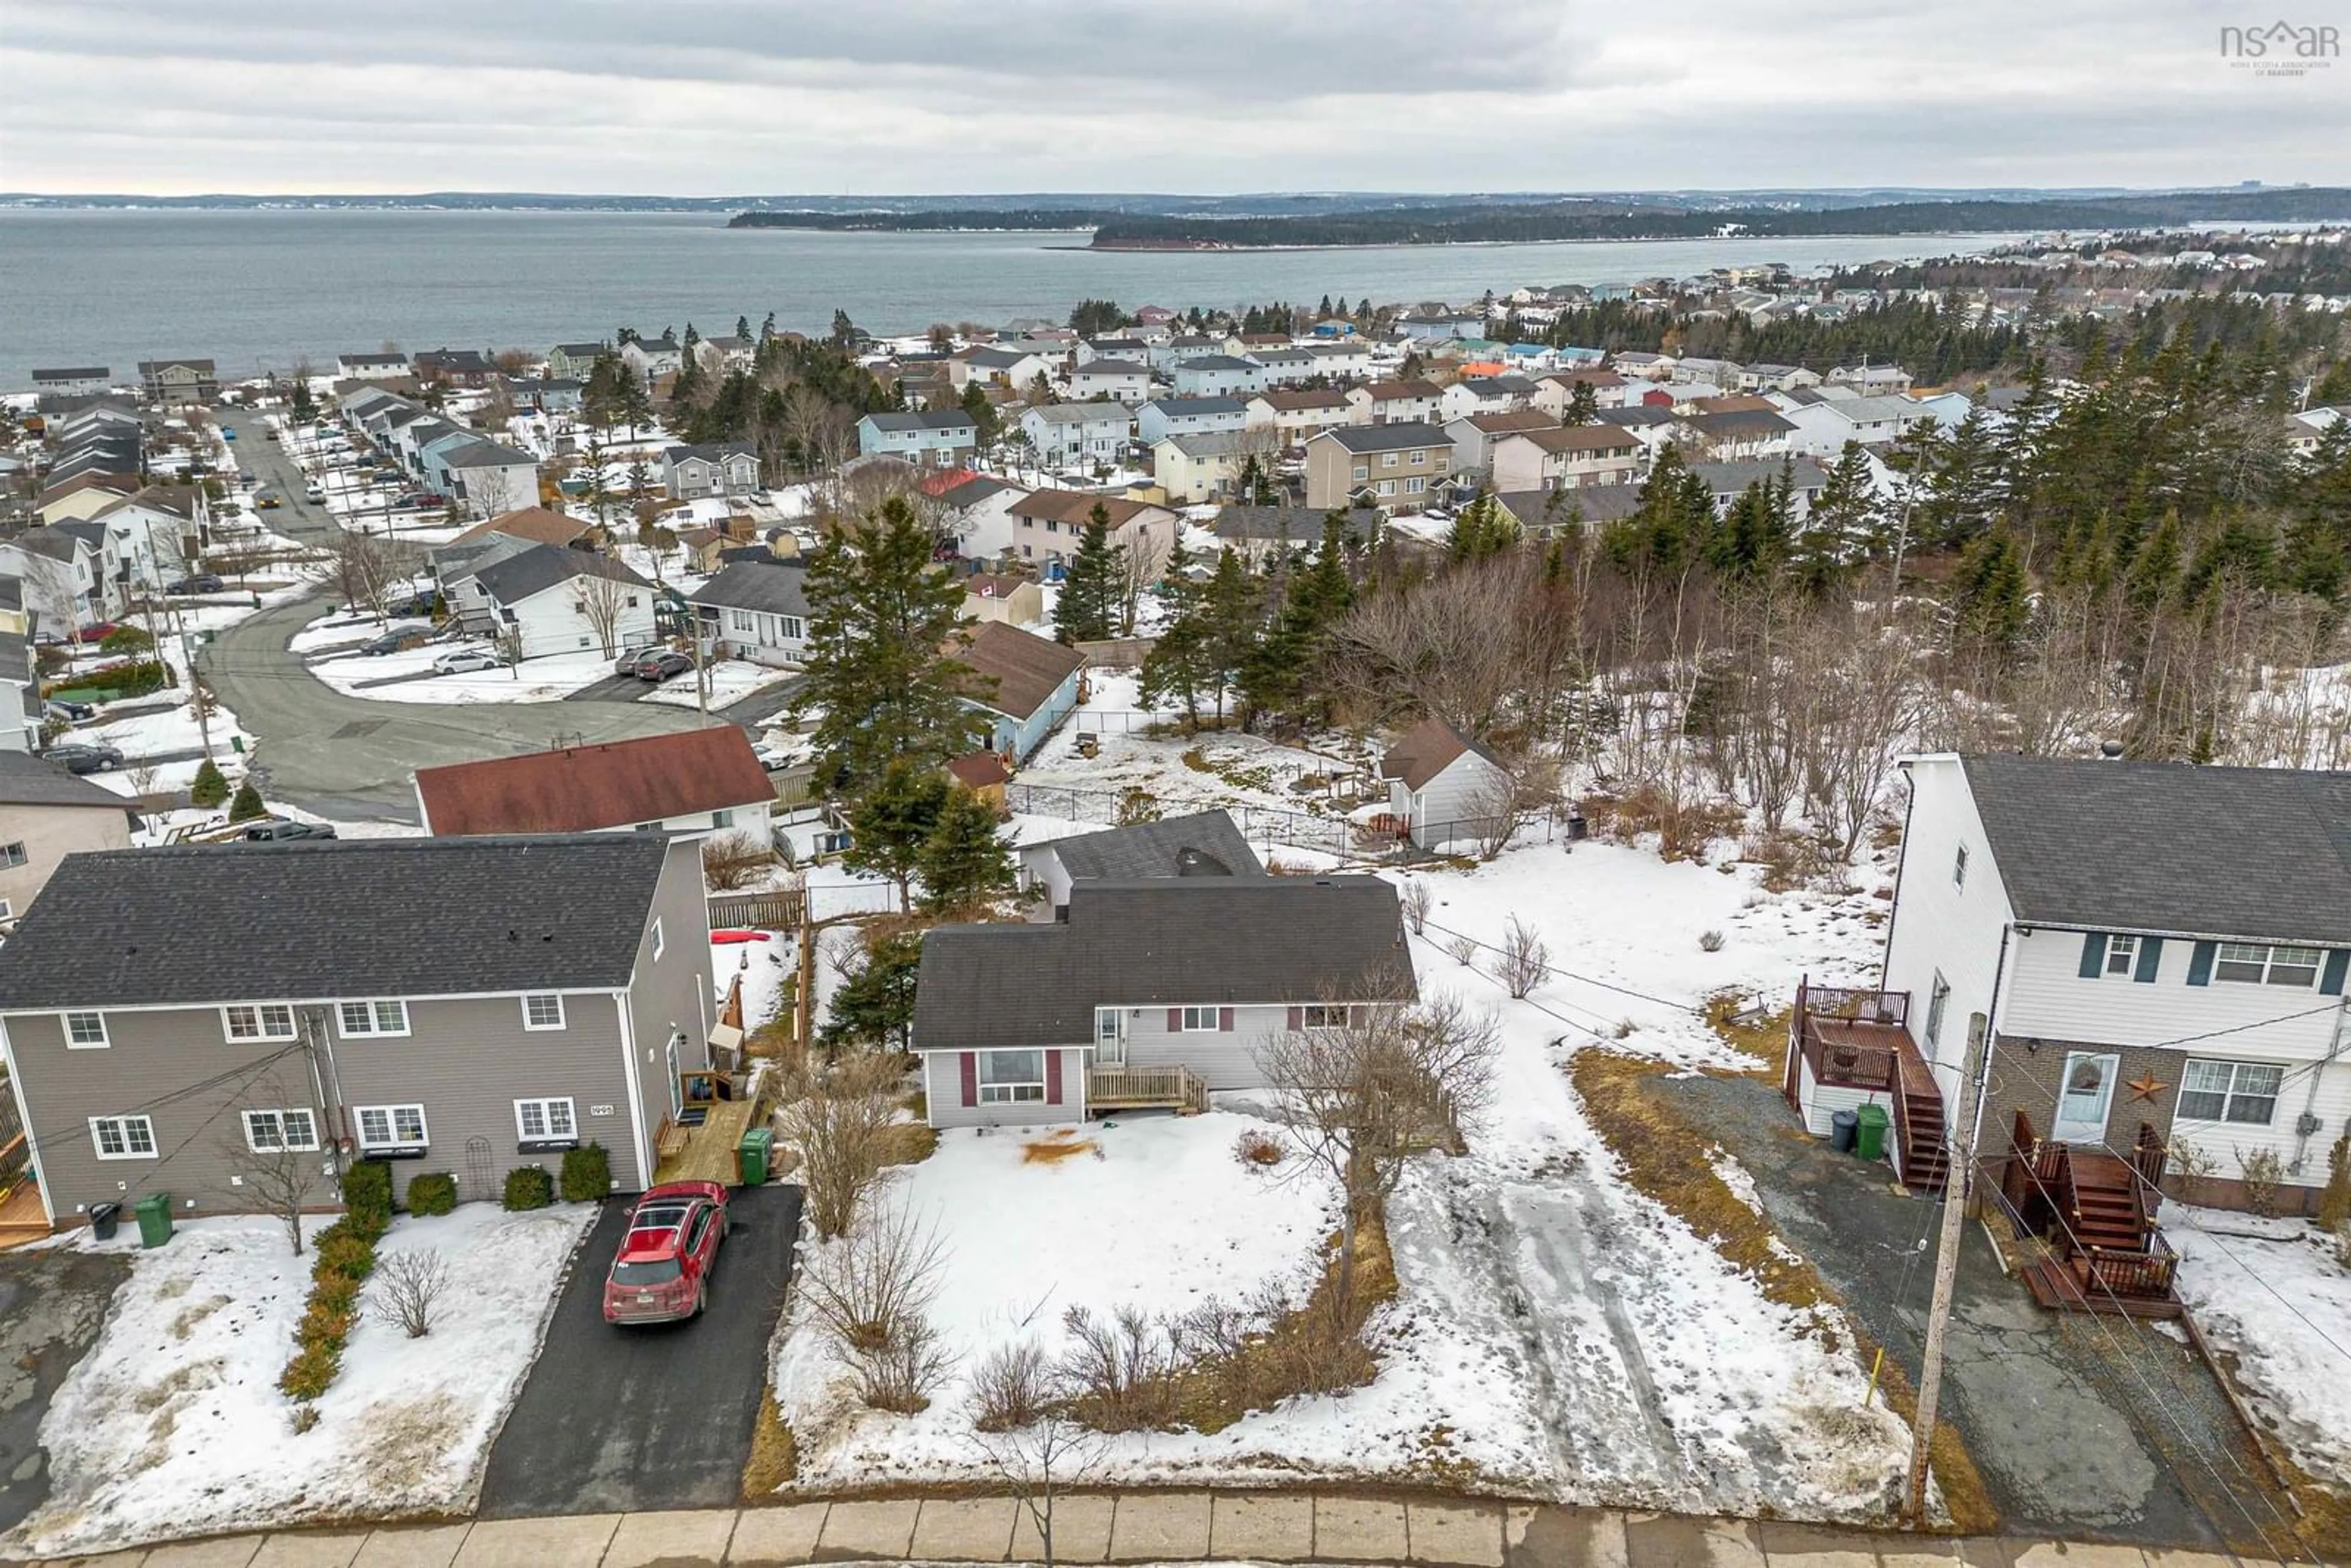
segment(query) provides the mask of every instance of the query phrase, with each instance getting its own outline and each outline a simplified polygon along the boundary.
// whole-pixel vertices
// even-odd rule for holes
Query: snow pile
[[[708,707],[715,709],[746,699],[761,691],[790,678],[792,672],[743,660],[725,659],[712,663],[705,673],[709,685]],[[695,678],[689,674],[651,689],[643,701],[694,707],[699,704]]]
[[[583,687],[613,675],[614,657],[594,649],[531,658],[514,667],[504,666],[448,675],[432,674],[433,661],[455,648],[486,648],[486,643],[442,643],[381,655],[340,654],[314,659],[308,665],[310,674],[347,695],[380,701],[435,704],[541,703],[559,700]]]
[[[386,1517],[469,1509],[491,1439],[530,1364],[563,1270],[595,1209],[572,1204],[520,1215],[476,1203],[441,1218],[400,1218],[379,1249],[380,1258],[435,1249],[448,1270],[442,1325],[420,1341],[371,1318],[368,1287],[339,1378],[317,1403],[318,1424],[306,1434],[292,1429],[293,1404],[276,1388],[307,1299],[312,1257],[291,1258],[279,1223],[256,1217],[192,1221],[162,1250],[133,1253],[133,1272],[113,1301],[102,1336],[60,1386],[40,1427],[56,1488],[43,1508],[0,1542],[0,1550],[45,1556],[110,1549],[120,1544],[343,1517]]]
[[[2299,1466],[2319,1479],[2351,1490],[2351,1275],[2335,1263],[2331,1247],[2316,1228],[2297,1220],[2262,1222],[2240,1214],[2199,1208],[2168,1201],[2162,1206],[2163,1235],[2179,1255],[2175,1287],[2215,1350],[2234,1355],[2236,1379],[2259,1416],[2280,1437]]]

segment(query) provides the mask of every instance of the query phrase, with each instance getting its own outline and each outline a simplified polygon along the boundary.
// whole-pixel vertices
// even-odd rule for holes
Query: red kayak
[[[726,929],[711,931],[711,942],[718,945],[768,941],[771,934],[763,931]]]

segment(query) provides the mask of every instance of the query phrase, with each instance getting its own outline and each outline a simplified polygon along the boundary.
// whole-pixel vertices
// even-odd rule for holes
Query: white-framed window
[[[1044,1052],[1040,1050],[979,1051],[978,1055],[978,1094],[982,1104],[1043,1101],[1044,1097]]]
[[[1348,1024],[1349,1009],[1343,1005],[1307,1005],[1302,1009],[1302,1026],[1308,1029],[1343,1028]]]
[[[1392,496],[1396,494],[1396,481],[1392,478],[1384,478],[1378,482],[1378,494],[1384,496]]]
[[[2220,943],[2211,976],[2215,980],[2298,988],[2306,988],[2316,984],[2325,954],[2318,948],[2259,944]]]
[[[2185,1064],[2177,1112],[2179,1119],[2264,1125],[2272,1124],[2283,1079],[2284,1068],[2274,1064],[2191,1059]]]
[[[421,1146],[430,1141],[423,1109],[420,1103],[354,1107],[354,1112],[359,1129],[359,1143],[363,1149],[375,1149]]]
[[[1405,493],[1413,495],[1423,494],[1426,488],[1426,480],[1419,476],[1412,476],[1405,481]]]
[[[651,956],[657,961],[663,956],[665,946],[664,930],[662,919],[656,916],[652,926],[650,943]]]
[[[1930,1044],[1938,1043],[1950,989],[1944,977],[1938,971],[1934,974],[1930,993],[1930,1001],[1926,1025],[1926,1040]]]
[[[148,1159],[157,1157],[157,1147],[152,1119],[144,1113],[89,1118],[96,1157],[101,1160]]]
[[[1399,455],[1395,452],[1390,451],[1382,454],[1381,467],[1385,468],[1395,468],[1399,463]]]
[[[68,1011],[62,1015],[68,1049],[100,1049],[110,1047],[110,1041],[102,1012],[91,1011]]]
[[[514,1103],[518,1137],[525,1142],[575,1140],[578,1134],[573,1103],[569,1097],[521,1099]]]
[[[729,610],[728,614],[729,629],[734,632],[749,633],[754,630],[755,620],[753,612],[741,610]]]
[[[316,1151],[320,1147],[314,1113],[308,1108],[247,1110],[242,1113],[247,1147],[255,1153],[303,1152]]]
[[[2107,938],[2105,971],[2106,975],[2128,977],[2133,975],[2140,939],[2133,935],[2110,935]]]
[[[1178,1028],[1183,1032],[1217,1031],[1219,1027],[1219,1008],[1213,1006],[1201,1007],[1185,1007],[1178,1009],[1179,1021]]]
[[[1369,476],[1369,469],[1366,464],[1357,464],[1353,466],[1352,476],[1354,481],[1360,482],[1367,480]]]
[[[340,1031],[347,1038],[407,1036],[411,1031],[405,1002],[396,998],[342,1001],[337,1005]]]
[[[294,1009],[287,1004],[236,1004],[221,1008],[225,1038],[231,1042],[290,1040],[297,1038],[298,1030]]]
[[[790,615],[778,616],[778,640],[782,642],[794,642],[802,640],[805,635],[805,626],[802,618]]]
[[[5,920],[13,917],[13,906],[11,901],[5,899],[0,899],[0,920]]]
[[[531,1030],[556,1030],[564,1029],[566,1025],[563,998],[559,993],[526,994],[521,1001],[525,1029]]]
[[[1425,449],[1412,451],[1408,455],[1408,460],[1411,465],[1417,466],[1426,465],[1429,455]]]
[[[20,841],[7,843],[0,848],[0,868],[17,868],[26,863],[28,857],[26,843]]]
[[[733,809],[719,809],[712,812],[712,824],[715,829],[722,829],[729,827],[734,823],[735,812]]]
[[[1955,854],[1952,877],[1955,887],[1964,887],[1968,866],[1968,848],[1963,842],[1958,846]]]

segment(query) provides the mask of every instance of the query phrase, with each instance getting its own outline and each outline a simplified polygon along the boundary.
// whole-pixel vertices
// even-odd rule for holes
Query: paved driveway
[[[605,1325],[600,1312],[602,1278],[625,1226],[627,1205],[609,1203],[576,1259],[537,1363],[491,1451],[479,1509],[484,1517],[723,1507],[736,1503],[767,1376],[767,1349],[778,1315],[799,1226],[801,1193],[798,1186],[773,1186],[733,1194],[734,1232],[724,1244],[705,1316],[687,1323],[626,1330]]]
[[[113,1294],[129,1274],[129,1260],[122,1256],[45,1248],[0,1253],[0,1532],[13,1527],[41,1503],[50,1490],[46,1451],[37,1445],[38,1430],[52,1395],[72,1367],[94,1344]]]

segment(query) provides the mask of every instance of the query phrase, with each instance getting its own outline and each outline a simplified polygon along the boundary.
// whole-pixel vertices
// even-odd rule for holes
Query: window
[[[1352,476],[1354,481],[1360,482],[1367,480],[1369,476],[1369,470],[1367,465],[1358,464],[1353,466]]]
[[[290,1005],[266,1004],[262,1005],[232,1005],[221,1009],[225,1040],[233,1041],[291,1040],[298,1033],[294,1010]]]
[[[2179,1118],[2267,1126],[2273,1120],[2284,1071],[2278,1065],[2191,1059],[2186,1063],[2177,1113]]]
[[[355,1107],[360,1132],[359,1142],[363,1149],[391,1149],[423,1146],[428,1141],[426,1123],[422,1104]]]
[[[1343,1005],[1309,1005],[1302,1009],[1302,1026],[1307,1029],[1343,1028],[1348,1024],[1349,1009]]]
[[[802,640],[805,635],[804,622],[800,617],[786,615],[778,618],[780,633],[779,641],[791,642]]]
[[[1219,1027],[1219,1009],[1213,1006],[1204,1007],[1186,1007],[1176,1009],[1180,1019],[1178,1027],[1182,1032],[1217,1031]]]
[[[1421,466],[1426,464],[1428,455],[1426,450],[1414,450],[1409,455],[1408,462],[1415,466]]]
[[[517,1100],[515,1107],[518,1135],[523,1142],[577,1141],[577,1129],[572,1100],[566,1098]]]
[[[151,1117],[142,1114],[90,1118],[96,1157],[102,1160],[152,1158],[156,1156],[157,1148]]]
[[[1964,887],[1968,864],[1968,849],[1963,843],[1958,846],[1955,856],[1953,871],[1953,881],[1955,887]]]
[[[2104,972],[2108,975],[2117,975],[2128,977],[2133,974],[2138,947],[2138,937],[2127,935],[2110,935],[2106,940],[2106,953]]]
[[[1384,496],[1392,496],[1396,494],[1396,481],[1391,478],[1379,481],[1378,487],[1378,494]]]
[[[521,998],[526,1030],[562,1030],[565,1026],[564,1004],[560,995],[550,993],[528,995]]]
[[[1926,1026],[1926,1039],[1929,1044],[1938,1043],[1950,988],[1938,970],[1933,977]]]
[[[724,829],[732,826],[736,814],[733,809],[719,809],[712,812],[712,825],[714,829]]]
[[[2314,985],[2325,956],[2320,949],[2256,944],[2220,943],[2211,977],[2217,980],[2300,988]]]
[[[249,1110],[243,1113],[246,1142],[252,1152],[263,1154],[293,1151],[317,1151],[319,1147],[313,1112],[304,1107],[277,1110]]]
[[[1393,468],[1397,466],[1399,459],[1397,453],[1391,451],[1382,454],[1381,466],[1384,468]]]
[[[661,919],[657,916],[653,924],[650,941],[652,957],[657,961],[663,956],[665,946],[664,926]]]
[[[0,867],[12,868],[20,867],[26,863],[27,854],[26,844],[22,841],[14,841],[0,847]]]
[[[1019,1102],[1041,1102],[1044,1098],[1043,1052],[1038,1050],[982,1051],[978,1055],[979,1096],[981,1103],[1005,1103]]]
[[[347,1038],[379,1036],[406,1036],[410,1031],[405,1002],[398,999],[343,1001],[339,1006],[339,1020],[341,1032]]]
[[[68,1049],[96,1049],[109,1047],[110,1043],[103,1014],[97,1011],[68,1011],[63,1015]]]
[[[737,632],[750,633],[754,627],[754,617],[751,612],[738,610],[728,611],[729,630]]]
[[[1121,1019],[1119,1010],[1115,1009],[1105,1008],[1097,1009],[1097,1040],[1099,1044],[1114,1045],[1122,1036]]]

